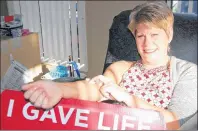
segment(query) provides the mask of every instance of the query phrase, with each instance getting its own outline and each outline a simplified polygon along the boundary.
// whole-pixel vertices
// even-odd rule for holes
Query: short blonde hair
[[[130,15],[130,22],[128,26],[129,30],[135,35],[136,31],[136,26],[141,23],[147,24],[151,26],[159,28],[164,30],[169,37],[170,32],[169,31],[170,28],[173,29],[174,19],[173,13],[172,11],[165,2],[160,2],[154,1],[156,2],[149,2],[136,6],[132,11]]]

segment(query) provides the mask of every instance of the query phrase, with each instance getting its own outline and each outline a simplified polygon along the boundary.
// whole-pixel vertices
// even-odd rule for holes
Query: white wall
[[[112,23],[114,17],[122,11],[130,9],[133,9],[136,5],[146,2],[144,1],[86,1],[86,21],[87,35],[88,55],[88,77],[92,77],[101,74],[102,72],[105,58],[108,44],[109,34],[109,29]]]

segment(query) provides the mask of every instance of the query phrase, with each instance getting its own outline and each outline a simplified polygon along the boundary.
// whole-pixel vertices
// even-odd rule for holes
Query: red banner
[[[5,90],[1,95],[1,129],[6,129],[13,130],[11,129],[20,130],[26,129],[29,130],[38,130],[36,129],[43,130],[54,130],[52,129],[63,130],[69,129],[74,130],[104,130],[102,129],[109,130],[107,129],[116,130],[123,130],[127,129],[140,130],[165,130],[165,124],[162,116],[156,111],[140,109],[124,107],[124,106],[95,102],[73,99],[62,99],[59,104],[57,104],[53,109],[47,110],[37,109],[29,102],[24,99],[23,92],[10,90]]]

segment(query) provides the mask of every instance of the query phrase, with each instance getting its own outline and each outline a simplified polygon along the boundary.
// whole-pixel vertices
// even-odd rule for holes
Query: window
[[[64,63],[69,60],[69,55],[75,61],[79,63],[85,65],[81,69],[81,71],[87,72],[88,69],[87,54],[86,27],[85,24],[85,1],[7,1],[9,15],[16,14],[22,14],[23,28],[28,29],[32,32],[38,32],[39,36],[40,50],[40,55],[43,60],[47,60],[45,59],[59,61],[60,63]]]
[[[178,13],[190,13],[197,14],[197,0],[184,0],[186,1],[182,0],[184,1],[178,0],[168,0],[167,3],[171,8],[173,12]]]

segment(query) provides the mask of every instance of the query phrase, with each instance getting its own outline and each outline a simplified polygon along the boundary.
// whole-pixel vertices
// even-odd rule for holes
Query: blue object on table
[[[56,68],[49,72],[50,76],[54,79],[64,77],[68,77],[68,71],[66,66],[58,65],[60,66],[56,66]]]
[[[80,78],[80,74],[77,63],[74,61],[71,62],[70,63],[69,61],[70,65],[71,63],[74,69],[74,71],[76,71],[78,77]]]

